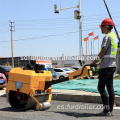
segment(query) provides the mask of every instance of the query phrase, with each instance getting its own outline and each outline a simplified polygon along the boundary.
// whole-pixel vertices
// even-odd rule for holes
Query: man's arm
[[[95,67],[101,63],[97,61],[99,61],[99,59],[100,59],[104,56],[106,52],[106,48],[103,47],[99,54],[98,53],[98,58],[92,62],[94,63],[90,64]],[[98,63],[97,64],[97,62],[98,62]]]

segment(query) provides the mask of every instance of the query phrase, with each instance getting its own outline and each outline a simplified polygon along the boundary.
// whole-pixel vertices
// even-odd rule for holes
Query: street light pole
[[[82,34],[81,21],[81,0],[79,0],[79,53],[81,60],[82,58]]]
[[[79,8],[79,11],[75,11],[75,19],[79,19],[79,55],[82,62],[82,29],[81,24],[82,26],[81,21],[81,0],[79,0],[79,5],[72,7],[61,9],[57,9],[57,5],[55,3],[54,7],[54,11],[55,13],[59,13],[59,11],[64,10],[65,10],[73,8]],[[77,14],[77,15],[76,16],[76,14]]]

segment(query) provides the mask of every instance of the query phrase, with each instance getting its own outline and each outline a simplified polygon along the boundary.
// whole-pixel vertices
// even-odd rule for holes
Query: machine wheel
[[[36,104],[36,102],[27,94],[21,92],[15,91],[9,91],[9,102],[11,106],[12,107],[19,110],[24,110],[28,109],[35,108]],[[47,95],[37,95],[33,96],[40,102],[38,103],[43,103],[48,100],[49,94],[45,94]],[[37,109],[39,110],[40,109],[38,105]],[[44,106],[47,104],[43,105],[43,107],[47,108]],[[48,105],[47,106],[48,108]]]
[[[59,79],[65,78],[64,77],[64,76],[60,76]]]
[[[21,109],[25,108],[26,105],[28,100],[28,95],[27,94],[14,91],[9,91],[9,101],[11,106],[16,109]]]

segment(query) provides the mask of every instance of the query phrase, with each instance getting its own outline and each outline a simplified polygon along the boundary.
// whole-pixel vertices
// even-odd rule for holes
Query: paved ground
[[[53,100],[66,101],[81,102],[96,103],[102,103],[100,94],[99,93],[95,93],[89,92],[78,90],[66,90],[52,89],[52,98]],[[115,98],[115,104],[118,106],[120,106],[120,96],[116,95]],[[0,96],[5,96],[5,88],[2,90],[0,90]]]
[[[43,111],[30,110],[24,111],[16,111],[15,109],[11,108],[10,104],[6,102],[5,92],[5,88],[4,90],[0,90],[0,95],[4,96],[5,97],[0,97],[0,120],[64,120],[74,120],[78,119],[85,120],[93,120],[93,119],[97,120],[101,119],[105,120],[109,119],[110,120],[118,120],[120,117],[120,106],[119,108],[120,100],[120,96],[116,96],[117,104],[118,102],[118,107],[114,107],[114,116],[110,117],[107,117],[97,116],[97,112],[98,113],[102,111],[102,104],[98,104],[101,103],[101,99],[99,93],[94,93],[82,91],[76,90],[52,90],[53,95],[53,99],[51,103],[51,105],[52,105],[50,109]],[[90,102],[92,103],[89,103]]]
[[[66,90],[52,89],[52,93],[53,95],[52,99],[55,100],[66,101],[81,102],[96,103],[102,103],[100,94],[99,93],[95,93],[89,92],[78,90]],[[116,95],[115,96],[115,104],[118,106],[120,106],[120,96]]]
[[[26,111],[17,111],[10,106],[9,103],[6,102],[6,97],[0,97],[0,120],[74,120],[78,119],[85,120],[94,120],[92,119],[99,120],[101,119],[106,120],[118,120],[120,117],[120,110],[118,109],[114,109],[114,116],[110,117],[107,117],[97,116],[97,112],[98,113],[102,111],[102,106],[101,104],[89,103],[75,102],[61,101],[57,101],[53,100],[51,103],[51,105],[52,105],[50,109],[43,111],[30,110]]]

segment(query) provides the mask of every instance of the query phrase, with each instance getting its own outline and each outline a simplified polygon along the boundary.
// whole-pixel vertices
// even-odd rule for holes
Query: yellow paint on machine
[[[90,71],[90,66],[86,66],[84,68],[79,69],[69,74],[69,80],[73,80],[74,79],[74,76],[78,76],[77,78],[79,78],[79,77],[83,77],[88,75],[92,75],[92,72]],[[80,75],[82,71],[83,70],[83,72],[82,75]],[[80,76],[77,75],[80,75]],[[84,69],[84,70],[83,69]]]
[[[19,82],[18,81],[22,83],[23,84],[20,89],[19,92],[20,92],[24,93],[29,94],[31,89],[34,89],[34,91],[37,90],[44,90],[45,82],[46,81],[51,81],[52,79],[52,75],[50,71],[43,71],[40,73],[35,73],[35,71],[31,70],[24,70],[21,68],[12,68],[9,74],[9,78],[7,86],[7,90],[17,91],[17,89],[15,83],[15,82]]]
[[[46,108],[50,107],[50,103],[52,98],[52,91],[51,93],[52,88],[53,87],[49,86],[49,83],[47,88],[44,88],[47,86],[44,84],[47,84],[46,81],[52,81],[52,75],[51,71],[48,71],[40,70],[39,73],[37,73],[33,70],[24,70],[21,68],[12,68],[10,72],[9,71],[9,76],[8,83],[6,89],[7,101],[10,102],[11,106],[16,108],[16,106],[18,106],[17,108],[26,109],[30,107],[34,107],[35,104],[33,103],[36,103],[36,109],[39,110],[45,107],[42,106],[46,105]],[[86,66],[73,72],[69,74],[69,80],[71,80],[75,78],[83,77],[84,76],[91,75],[90,67]],[[31,104],[29,97],[32,98],[33,102]],[[41,101],[44,105],[43,105],[39,102]],[[39,97],[38,99],[36,96],[36,94]],[[27,98],[25,97],[26,95],[27,97]],[[22,102],[23,104],[20,103]],[[83,73],[82,71],[83,69]],[[13,101],[14,99],[14,103]],[[47,99],[47,103],[46,101]],[[27,100],[27,104],[26,102]],[[15,102],[16,101],[18,102]]]

